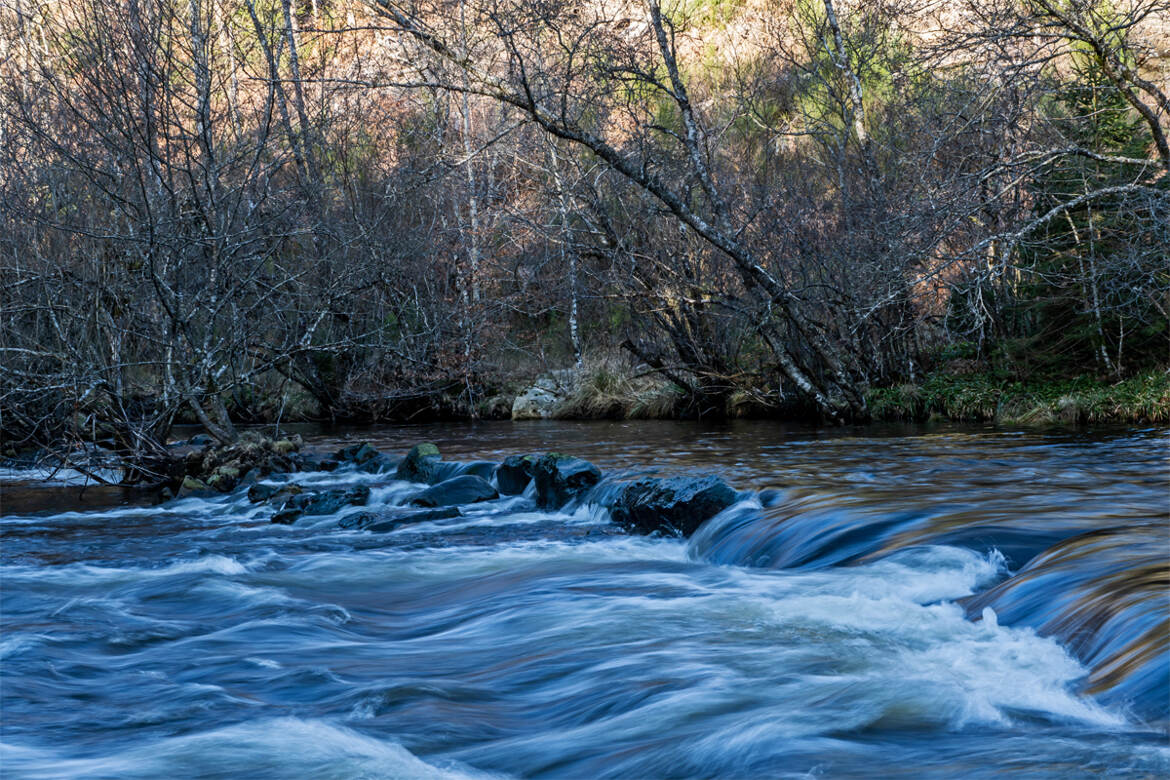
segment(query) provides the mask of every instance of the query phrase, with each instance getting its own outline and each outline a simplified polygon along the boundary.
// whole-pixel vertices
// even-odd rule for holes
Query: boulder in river
[[[208,485],[201,480],[190,476],[185,476],[174,494],[174,498],[181,498],[204,495],[208,495],[212,492]]]
[[[229,492],[239,483],[240,477],[240,467],[234,463],[220,465],[209,475],[206,481],[207,485],[212,488],[221,492]]]
[[[532,455],[514,455],[506,458],[495,470],[495,475],[500,493],[506,495],[515,495],[523,493],[532,479],[532,470],[537,458]]]
[[[256,504],[276,498],[285,498],[302,493],[302,488],[295,483],[274,484],[270,483],[258,483],[250,486],[247,493],[249,500]]]
[[[367,442],[363,442],[343,448],[335,453],[332,458],[322,461],[323,470],[332,470],[344,464],[352,464],[360,471],[371,473],[378,473],[389,470],[394,465],[390,459]],[[332,464],[332,468],[325,467]]]
[[[320,516],[332,514],[347,506],[356,505],[363,505],[369,500],[370,490],[368,486],[358,486],[347,489],[333,489],[310,493],[303,493],[291,496],[284,504],[280,511],[272,519],[273,523],[290,524],[305,516]]]
[[[254,479],[267,474],[298,471],[300,458],[297,452],[302,445],[301,437],[295,436],[276,442],[255,432],[246,432],[235,442],[229,445],[211,446],[187,454],[184,465],[184,474],[219,492],[229,492],[233,490],[248,478]]]
[[[498,498],[499,494],[488,481],[478,476],[468,474],[443,481],[427,489],[412,499],[411,504],[424,507],[433,507],[454,506],[492,500]]]
[[[438,473],[442,462],[440,453],[436,445],[432,443],[422,443],[413,447],[397,468],[396,475],[397,479],[413,482],[432,483]]]
[[[373,512],[364,512],[343,518],[338,524],[343,528],[368,530],[374,532],[387,532],[405,525],[459,517],[462,513],[455,507],[443,507],[437,508],[412,510],[403,508],[396,508]]]
[[[334,454],[334,459],[343,462],[350,462],[360,465],[377,457],[379,452],[367,442],[362,443],[346,447],[339,450]]]
[[[490,481],[495,471],[497,464],[492,461],[476,461],[468,462],[440,461],[429,480],[432,485],[457,477],[467,475],[474,475]]]
[[[733,504],[737,493],[720,478],[709,476],[698,478],[678,477],[662,479],[648,478],[631,482],[622,490],[610,511],[614,521],[635,532],[648,534],[657,531],[677,533],[688,538],[707,520]]]
[[[532,478],[535,483],[537,507],[548,510],[557,509],[586,493],[601,480],[601,472],[597,467],[583,459],[551,453],[538,458],[532,466]]]

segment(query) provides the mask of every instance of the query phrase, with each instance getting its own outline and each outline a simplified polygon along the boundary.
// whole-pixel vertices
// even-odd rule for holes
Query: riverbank
[[[246,427],[273,426],[271,434],[295,424],[341,426],[389,424],[452,423],[481,420],[709,420],[755,419],[815,425],[815,412],[770,388],[742,389],[728,394],[721,407],[698,410],[688,406],[680,388],[651,371],[605,361],[520,379],[515,377],[477,389],[437,391],[427,398],[418,397],[408,411],[367,397],[365,406],[353,406],[346,415],[324,416],[302,398],[283,398],[278,394],[256,404],[245,414],[231,414],[234,423]],[[1010,425],[1170,425],[1170,370],[1156,369],[1115,383],[1088,375],[1073,378],[1016,380],[989,372],[958,373],[940,370],[927,374],[921,382],[871,388],[865,396],[873,422],[974,422]],[[5,432],[0,450],[0,466],[58,465],[60,447],[44,447]],[[106,427],[85,422],[59,443],[93,442],[106,457],[117,453],[113,438]],[[185,442],[196,420],[180,417],[169,441]],[[281,413],[267,416],[256,409],[278,409]]]
[[[1089,374],[1070,378],[1017,380],[991,372],[955,373],[941,370],[930,373],[920,382],[873,388],[865,396],[874,422],[989,422],[1014,425],[1091,424],[1170,424],[1170,371],[1157,369],[1115,383]],[[569,388],[554,396],[554,382],[540,379],[532,386],[546,395],[542,414],[531,413],[527,408],[517,419],[539,416],[565,420],[616,419],[676,419],[690,415],[682,408],[683,397],[678,388],[662,380],[605,366],[588,369],[574,378]],[[775,391],[765,390],[756,392],[738,391],[728,395],[725,408],[706,410],[709,418],[768,419],[799,422],[813,422],[812,410],[783,402]]]
[[[986,373],[959,375],[941,372],[928,375],[922,382],[872,389],[866,397],[874,420],[895,421],[945,420],[955,422],[988,422],[1031,425],[1064,424],[1170,424],[1170,372],[1152,371],[1113,384],[1088,375],[1069,379],[1016,381]]]

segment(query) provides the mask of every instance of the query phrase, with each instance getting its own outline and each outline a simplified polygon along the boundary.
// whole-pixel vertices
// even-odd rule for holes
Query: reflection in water
[[[757,423],[721,427],[658,423],[415,426],[312,437],[322,448],[367,438],[390,452],[431,439],[453,460],[553,449],[589,457],[609,472],[718,473],[744,491],[743,500],[686,540],[622,536],[597,505],[541,514],[523,497],[465,507],[465,516],[376,534],[343,528],[337,514],[279,527],[240,494],[145,507],[140,502],[29,513],[30,503],[0,520],[3,637],[0,641],[4,775],[16,777],[621,777],[980,776],[1012,771],[1030,776],[1164,776],[1170,772],[1167,748],[1167,475],[1164,432],[1024,433],[948,428],[814,431]],[[342,472],[294,477],[320,487],[371,484],[374,503],[404,504],[418,489],[380,476]]]

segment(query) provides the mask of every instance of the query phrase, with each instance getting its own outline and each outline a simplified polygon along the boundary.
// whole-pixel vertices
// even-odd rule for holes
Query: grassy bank
[[[1170,424],[1170,371],[1159,368],[1116,383],[1087,374],[1079,377],[1017,380],[990,371],[958,374],[940,370],[927,375],[922,382],[870,389],[866,398],[874,421],[915,421],[938,420],[1034,425],[1065,424]],[[551,416],[560,419],[666,419],[686,416],[685,399],[679,388],[653,373],[635,371],[618,360],[592,360],[567,383],[566,392],[551,410]],[[725,409],[713,410],[713,417],[783,418],[810,421],[811,410],[764,404],[739,391],[728,396]]]
[[[991,421],[1010,424],[1090,423],[1170,424],[1170,372],[1155,370],[1114,384],[1088,375],[1071,379],[1015,381],[985,373],[962,375],[934,373],[920,383],[872,389],[866,397],[874,420],[910,420],[947,419],[955,421]]]

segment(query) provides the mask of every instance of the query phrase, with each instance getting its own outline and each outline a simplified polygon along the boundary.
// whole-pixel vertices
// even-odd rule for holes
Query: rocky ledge
[[[690,536],[706,521],[737,501],[737,492],[719,477],[642,477],[632,480],[604,479],[600,469],[588,461],[559,453],[512,455],[500,463],[481,461],[468,463],[445,461],[434,443],[420,443],[397,460],[362,442],[323,457],[304,454],[299,437],[275,440],[255,437],[227,447],[207,447],[188,456],[186,474],[175,498],[197,494],[212,495],[246,489],[249,501],[270,505],[273,523],[292,524],[303,518],[343,514],[337,523],[344,528],[386,532],[412,523],[450,520],[462,516],[461,507],[520,497],[539,510],[553,512],[581,504],[596,504],[608,510],[613,522],[630,533]],[[298,471],[332,471],[384,475],[384,480],[363,478],[363,485],[312,489],[285,476]],[[368,506],[372,488],[411,482],[419,488],[401,503]],[[362,511],[342,512],[350,507],[366,507]]]

